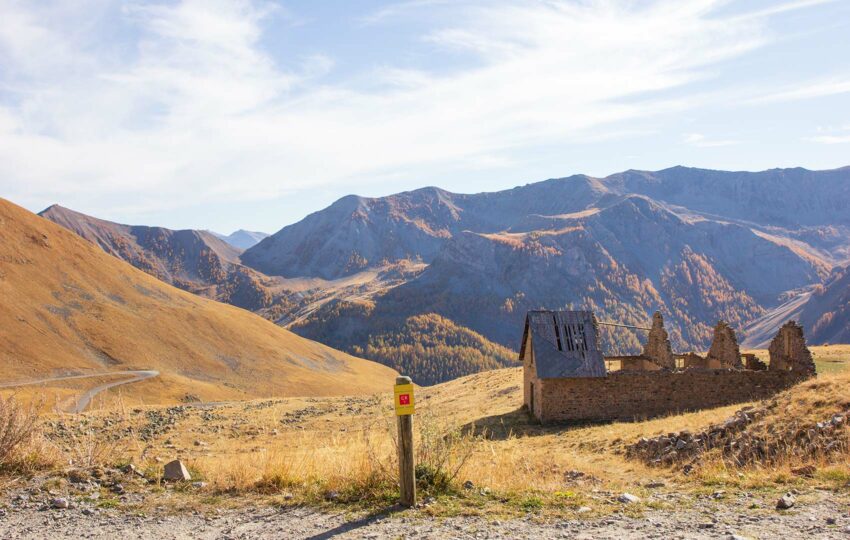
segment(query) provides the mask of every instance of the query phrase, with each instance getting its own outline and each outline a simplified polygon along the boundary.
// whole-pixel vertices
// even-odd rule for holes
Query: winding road
[[[159,375],[159,372],[155,370],[135,370],[131,371],[117,371],[80,375],[74,375],[54,377],[25,381],[10,382],[0,383],[0,388],[10,388],[34,385],[59,381],[100,377],[124,376],[128,376],[131,378],[105,383],[97,386],[88,390],[76,400],[75,405],[67,412],[79,413],[86,409],[94,397],[98,394],[104,391],[117,386],[139,382]]]

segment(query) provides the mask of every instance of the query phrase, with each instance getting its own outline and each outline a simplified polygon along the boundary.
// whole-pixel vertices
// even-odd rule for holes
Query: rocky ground
[[[547,518],[531,514],[523,518],[503,519],[463,516],[439,518],[428,516],[426,510],[400,511],[394,508],[382,513],[360,515],[341,510],[331,511],[297,507],[251,507],[235,510],[179,514],[160,512],[144,513],[71,504],[69,508],[54,508],[52,504],[15,495],[0,508],[0,539],[43,538],[160,538],[164,539],[323,538],[531,538],[624,539],[653,538],[676,539],[801,538],[850,539],[850,515],[847,501],[838,501],[833,494],[823,493],[783,511],[774,509],[775,502],[756,498],[717,501],[709,497],[680,510],[646,510],[641,517],[630,517],[622,513],[598,518],[576,519]]]

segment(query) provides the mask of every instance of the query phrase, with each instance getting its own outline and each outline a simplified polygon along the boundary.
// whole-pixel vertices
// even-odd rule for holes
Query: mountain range
[[[850,258],[850,167],[827,171],[780,169],[751,173],[676,167],[656,172],[628,171],[600,179],[582,175],[544,181],[492,193],[458,194],[431,187],[379,198],[347,196],[239,252],[223,248],[214,236],[196,231],[170,231],[110,224],[55,207],[41,213],[140,268],[185,289],[256,311],[301,335],[388,364],[428,383],[512,362],[524,315],[528,309],[593,308],[602,319],[643,327],[653,311],[662,310],[676,349],[706,349],[714,321],[723,318],[752,340],[764,339],[792,311],[805,324],[813,342],[846,339],[849,325],[847,263]],[[603,339],[610,352],[628,352],[640,348],[640,330],[604,330]]]

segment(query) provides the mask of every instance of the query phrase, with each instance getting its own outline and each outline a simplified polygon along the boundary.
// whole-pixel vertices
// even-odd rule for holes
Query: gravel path
[[[65,538],[228,539],[302,538],[311,539],[346,538],[390,539],[399,538],[468,539],[491,538],[516,538],[635,539],[652,538],[675,539],[706,539],[727,538],[792,539],[797,538],[850,539],[850,518],[847,507],[826,497],[818,503],[783,513],[770,511],[756,514],[739,510],[698,507],[677,512],[650,511],[643,519],[618,516],[582,521],[562,519],[540,524],[533,517],[500,521],[476,517],[430,518],[414,511],[361,517],[338,513],[326,513],[306,508],[258,508],[223,512],[210,517],[195,514],[139,517],[112,510],[96,510],[77,508],[59,510],[38,508],[33,505],[11,506],[0,510],[0,539],[40,538],[61,539]]]

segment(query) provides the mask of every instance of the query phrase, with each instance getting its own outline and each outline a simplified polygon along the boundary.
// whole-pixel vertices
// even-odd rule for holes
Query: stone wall
[[[766,398],[807,378],[809,374],[796,371],[759,371],[712,369],[691,369],[679,372],[651,371],[615,372],[600,378],[544,379],[535,381],[535,416],[543,422],[629,420],[714,407]]]

